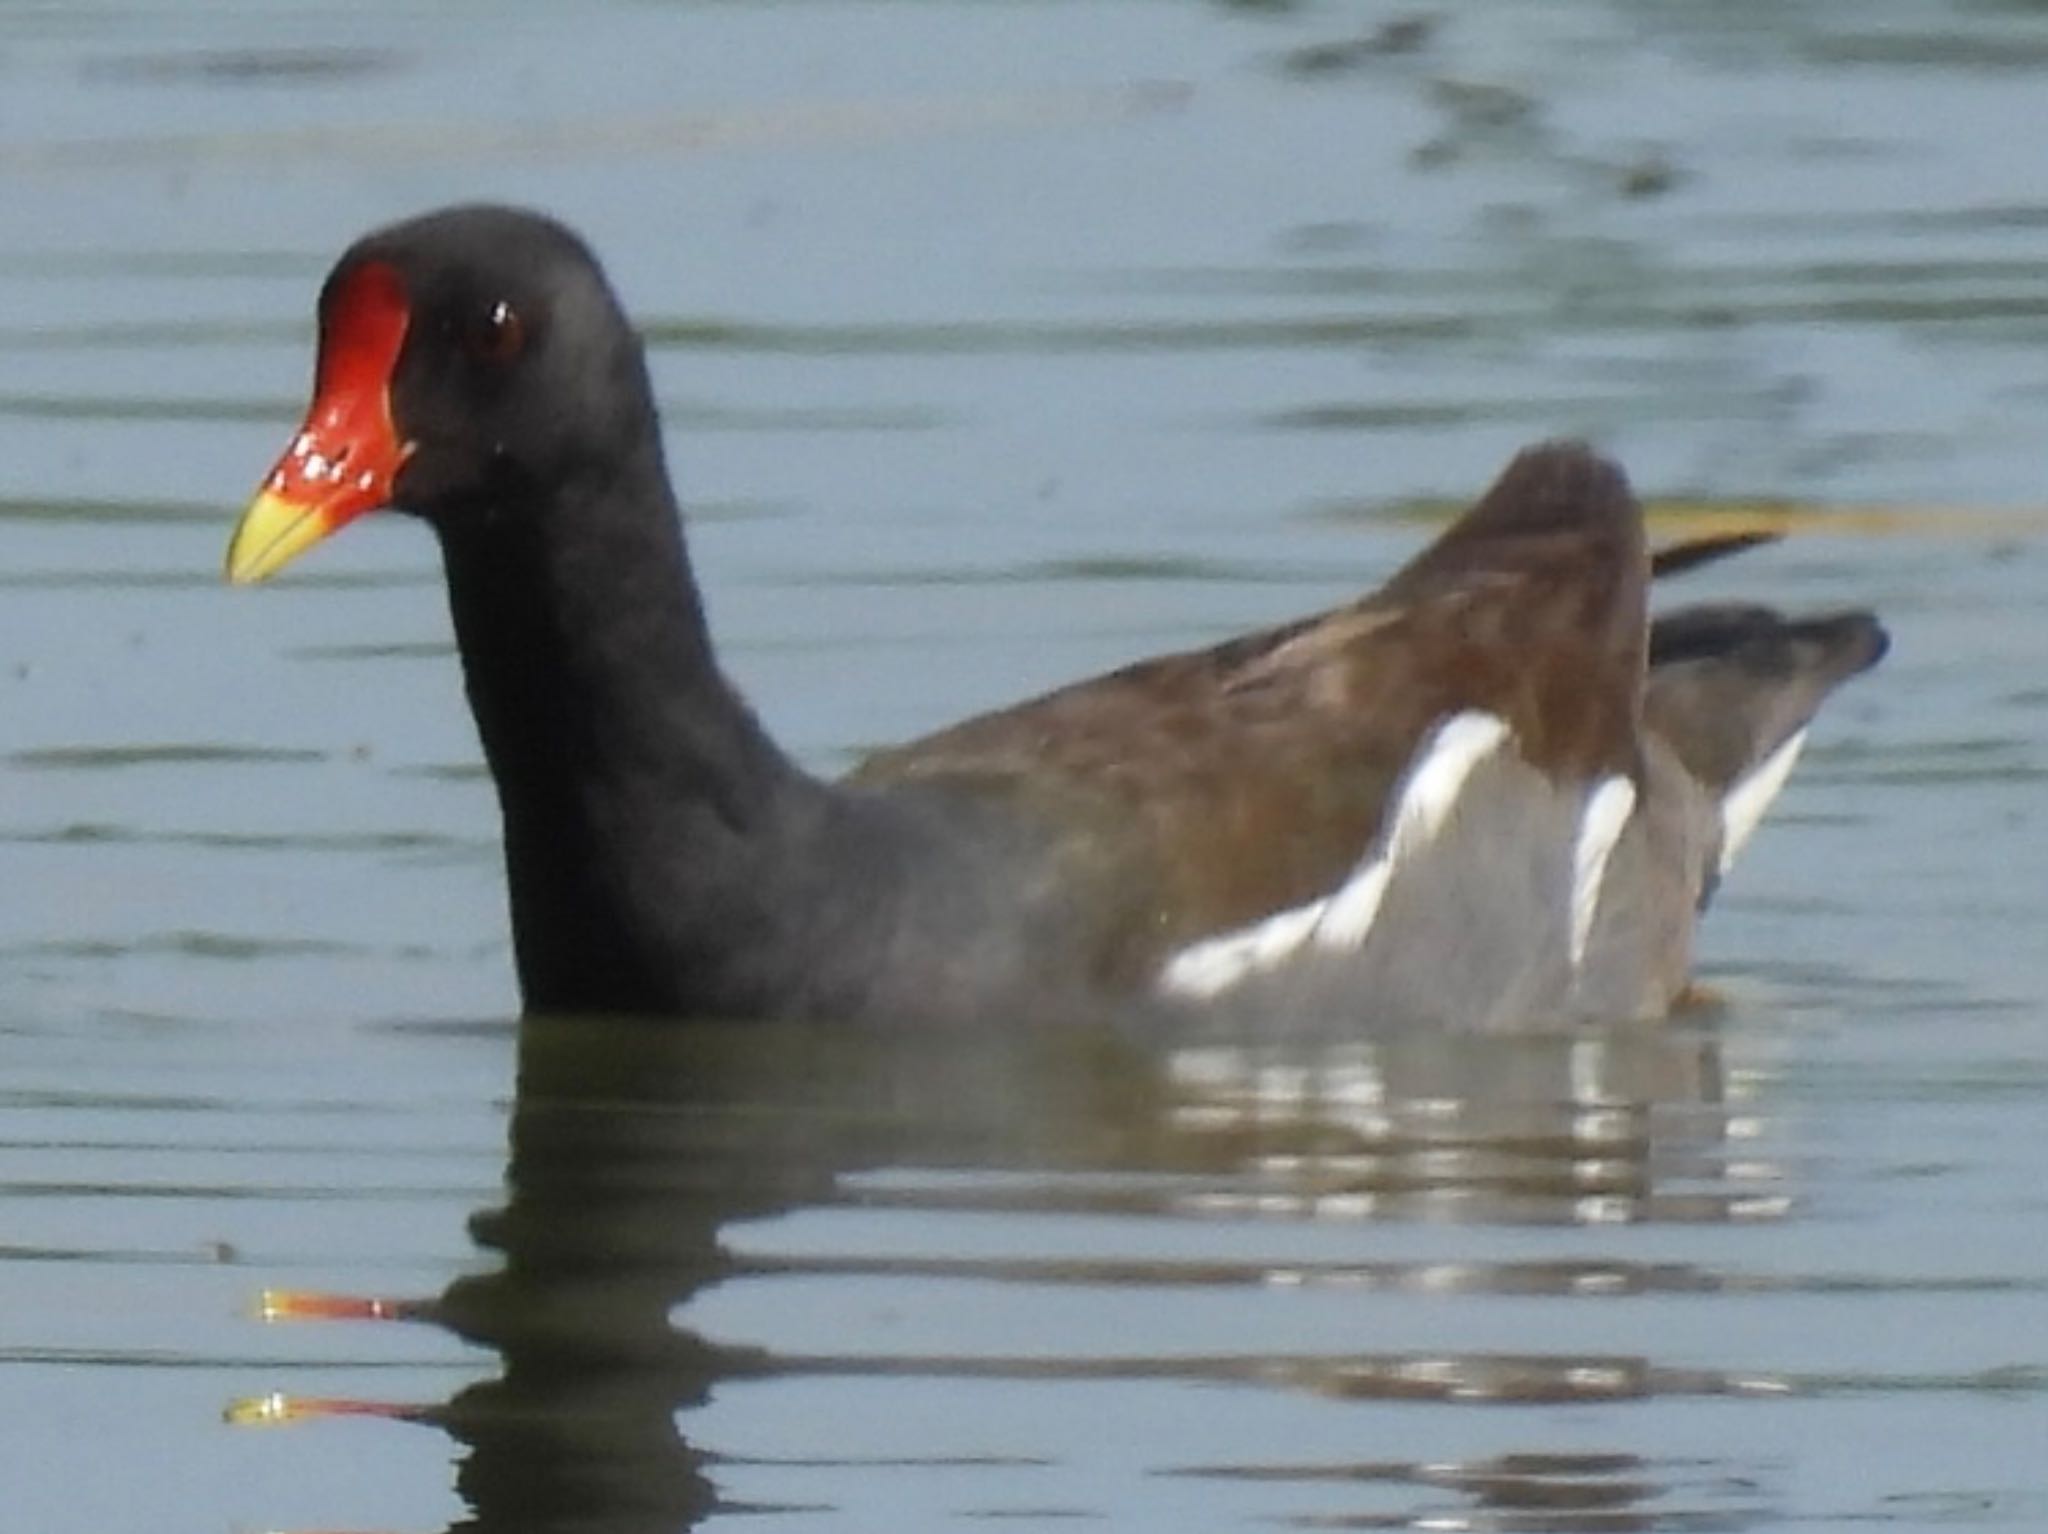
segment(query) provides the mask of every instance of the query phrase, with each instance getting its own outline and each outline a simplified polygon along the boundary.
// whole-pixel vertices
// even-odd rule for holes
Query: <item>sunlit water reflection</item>
[[[1753,1508],[1746,1465],[1657,1464],[1622,1424],[1597,1448],[1543,1421],[1556,1404],[1787,1394],[1802,1383],[1767,1368],[1737,1368],[1688,1323],[1644,1326],[1644,1300],[1801,1284],[1688,1260],[1660,1229],[1783,1218],[1792,1195],[1763,1123],[1730,1112],[1716,1040],[1686,1033],[1276,1048],[1220,1044],[1162,1054],[1081,1032],[990,1044],[938,1036],[879,1042],[837,1032],[599,1028],[572,1022],[525,1031],[505,1203],[474,1222],[502,1269],[458,1282],[416,1312],[500,1353],[503,1373],[423,1412],[465,1445],[460,1485],[481,1527],[676,1527],[721,1502],[845,1506],[839,1472],[943,1471],[947,1512],[1015,1516],[1090,1509],[1089,1445],[1120,1437],[1131,1485],[1218,1481],[1344,1520],[1418,1496],[1492,1521],[1558,1508],[1629,1510],[1635,1527],[1681,1527]],[[1334,1403],[1484,1403],[1534,1410],[1509,1448],[1452,1415],[1412,1461],[1323,1462],[1256,1430],[1209,1436],[1211,1459],[1158,1433],[1165,1387],[1221,1387],[1249,1401],[1217,1404],[1233,1420]],[[805,1450],[750,1449],[746,1420],[788,1397],[802,1420],[823,1396],[857,1419]],[[918,1393],[912,1423],[860,1408],[849,1384]],[[1072,1397],[1020,1443],[1001,1401]],[[742,1381],[739,1448],[715,1403]]]

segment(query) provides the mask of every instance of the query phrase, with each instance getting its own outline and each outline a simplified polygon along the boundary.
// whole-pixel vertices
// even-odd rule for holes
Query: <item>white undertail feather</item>
[[[1807,732],[1801,728],[1733,785],[1721,802],[1722,836],[1718,870],[1724,877],[1787,782],[1803,746]]]
[[[1449,817],[1472,771],[1510,736],[1504,720],[1480,711],[1465,711],[1441,722],[1418,751],[1397,793],[1394,809],[1372,851],[1334,893],[1236,931],[1193,943],[1168,959],[1157,981],[1162,990],[1197,997],[1212,997],[1256,972],[1270,969],[1296,954],[1309,940],[1324,951],[1361,947],[1370,932],[1395,871],[1433,840]]]
[[[1574,845],[1571,908],[1570,958],[1575,970],[1583,965],[1598,909],[1606,867],[1633,811],[1637,796],[1635,785],[1626,775],[1613,775],[1601,781],[1589,795]]]

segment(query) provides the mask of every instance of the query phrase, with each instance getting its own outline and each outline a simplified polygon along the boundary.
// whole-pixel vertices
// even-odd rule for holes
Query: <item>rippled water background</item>
[[[0,7],[0,1477],[9,1529],[663,1530],[747,1508],[751,1527],[898,1530],[969,1524],[1525,1530],[2036,1529],[2048,1524],[2048,887],[2048,528],[2048,9],[1896,0],[1461,5],[817,2],[773,5]],[[1881,609],[1898,641],[1886,668],[1845,695],[1705,932],[1715,1013],[1651,1036],[1139,1049],[1117,1039],[875,1040],[818,1032],[515,1026],[490,801],[460,698],[431,545],[414,526],[366,525],[253,595],[217,584],[227,526],[304,404],[312,295],[333,253],[375,221],[478,195],[542,204],[587,230],[648,329],[702,574],[729,664],[782,737],[818,766],[1062,679],[1333,602],[1379,577],[1525,440],[1584,432],[1621,455],[1648,497],[1789,519],[1795,540],[1688,582],[1688,592]],[[263,1318],[275,1291],[380,1298],[401,1320]]]

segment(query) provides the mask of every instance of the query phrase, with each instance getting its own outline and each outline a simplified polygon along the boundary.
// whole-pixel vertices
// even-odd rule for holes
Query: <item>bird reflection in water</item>
[[[1372,1295],[1606,1296],[1713,1291],[1739,1282],[1717,1269],[1632,1259],[1597,1226],[1768,1220],[1786,1213],[1784,1180],[1728,1105],[1715,1033],[1678,1027],[1488,1038],[1435,1035],[1323,1045],[1212,1039],[1166,1047],[1076,1028],[1005,1036],[531,1019],[522,1026],[505,1202],[472,1222],[499,1265],[424,1302],[386,1302],[386,1313],[433,1322],[497,1353],[502,1372],[430,1408],[308,1402],[314,1411],[371,1410],[435,1423],[460,1443],[461,1530],[671,1531],[749,1503],[723,1486],[800,1469],[804,1502],[835,1473],[872,1473],[870,1459],[732,1461],[692,1442],[690,1411],[728,1380],[821,1377],[957,1380],[1175,1381],[1297,1391],[1325,1401],[1547,1403],[1780,1393],[1786,1382],[1678,1365],[1646,1354],[1401,1348],[1391,1323],[1386,1353],[1316,1355],[1259,1346],[1261,1295],[1322,1285]],[[1196,1286],[1236,1290],[1244,1328],[1147,1357],[1044,1334],[982,1338],[973,1352],[879,1353],[855,1336],[841,1354],[722,1344],[680,1323],[685,1306],[714,1285],[789,1274],[1168,1291]],[[1338,1524],[1512,1528],[1520,1514],[1597,1513],[1602,1529],[1691,1527],[1731,1511],[1724,1500],[1750,1470],[1535,1441],[1515,1453],[1309,1463],[1191,1461],[1166,1438],[1129,1424],[1139,1474],[1273,1484],[1370,1500],[1371,1511],[1335,1509]],[[972,1255],[936,1255],[929,1222],[904,1254],[751,1254],[735,1223],[850,1206],[941,1223],[959,1213],[1016,1217],[993,1244],[984,1219]],[[1034,1249],[1033,1214],[1141,1216],[1123,1250],[1076,1257]],[[1360,1259],[1262,1260],[1260,1231],[1303,1220],[1361,1225]],[[1474,1226],[1462,1256],[1372,1255],[1403,1223]],[[1169,1238],[1148,1252],[1143,1219],[1228,1224],[1231,1256],[1190,1258]],[[1579,1228],[1585,1256],[1532,1255],[1502,1227]],[[280,1314],[367,1314],[362,1303],[284,1295]],[[291,1416],[289,1397],[252,1410]]]

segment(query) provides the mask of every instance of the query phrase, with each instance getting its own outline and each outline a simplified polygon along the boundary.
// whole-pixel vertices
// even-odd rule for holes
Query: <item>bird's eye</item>
[[[502,368],[516,360],[524,349],[526,338],[524,322],[509,301],[497,300],[484,309],[471,323],[464,338],[466,348],[473,359]]]

